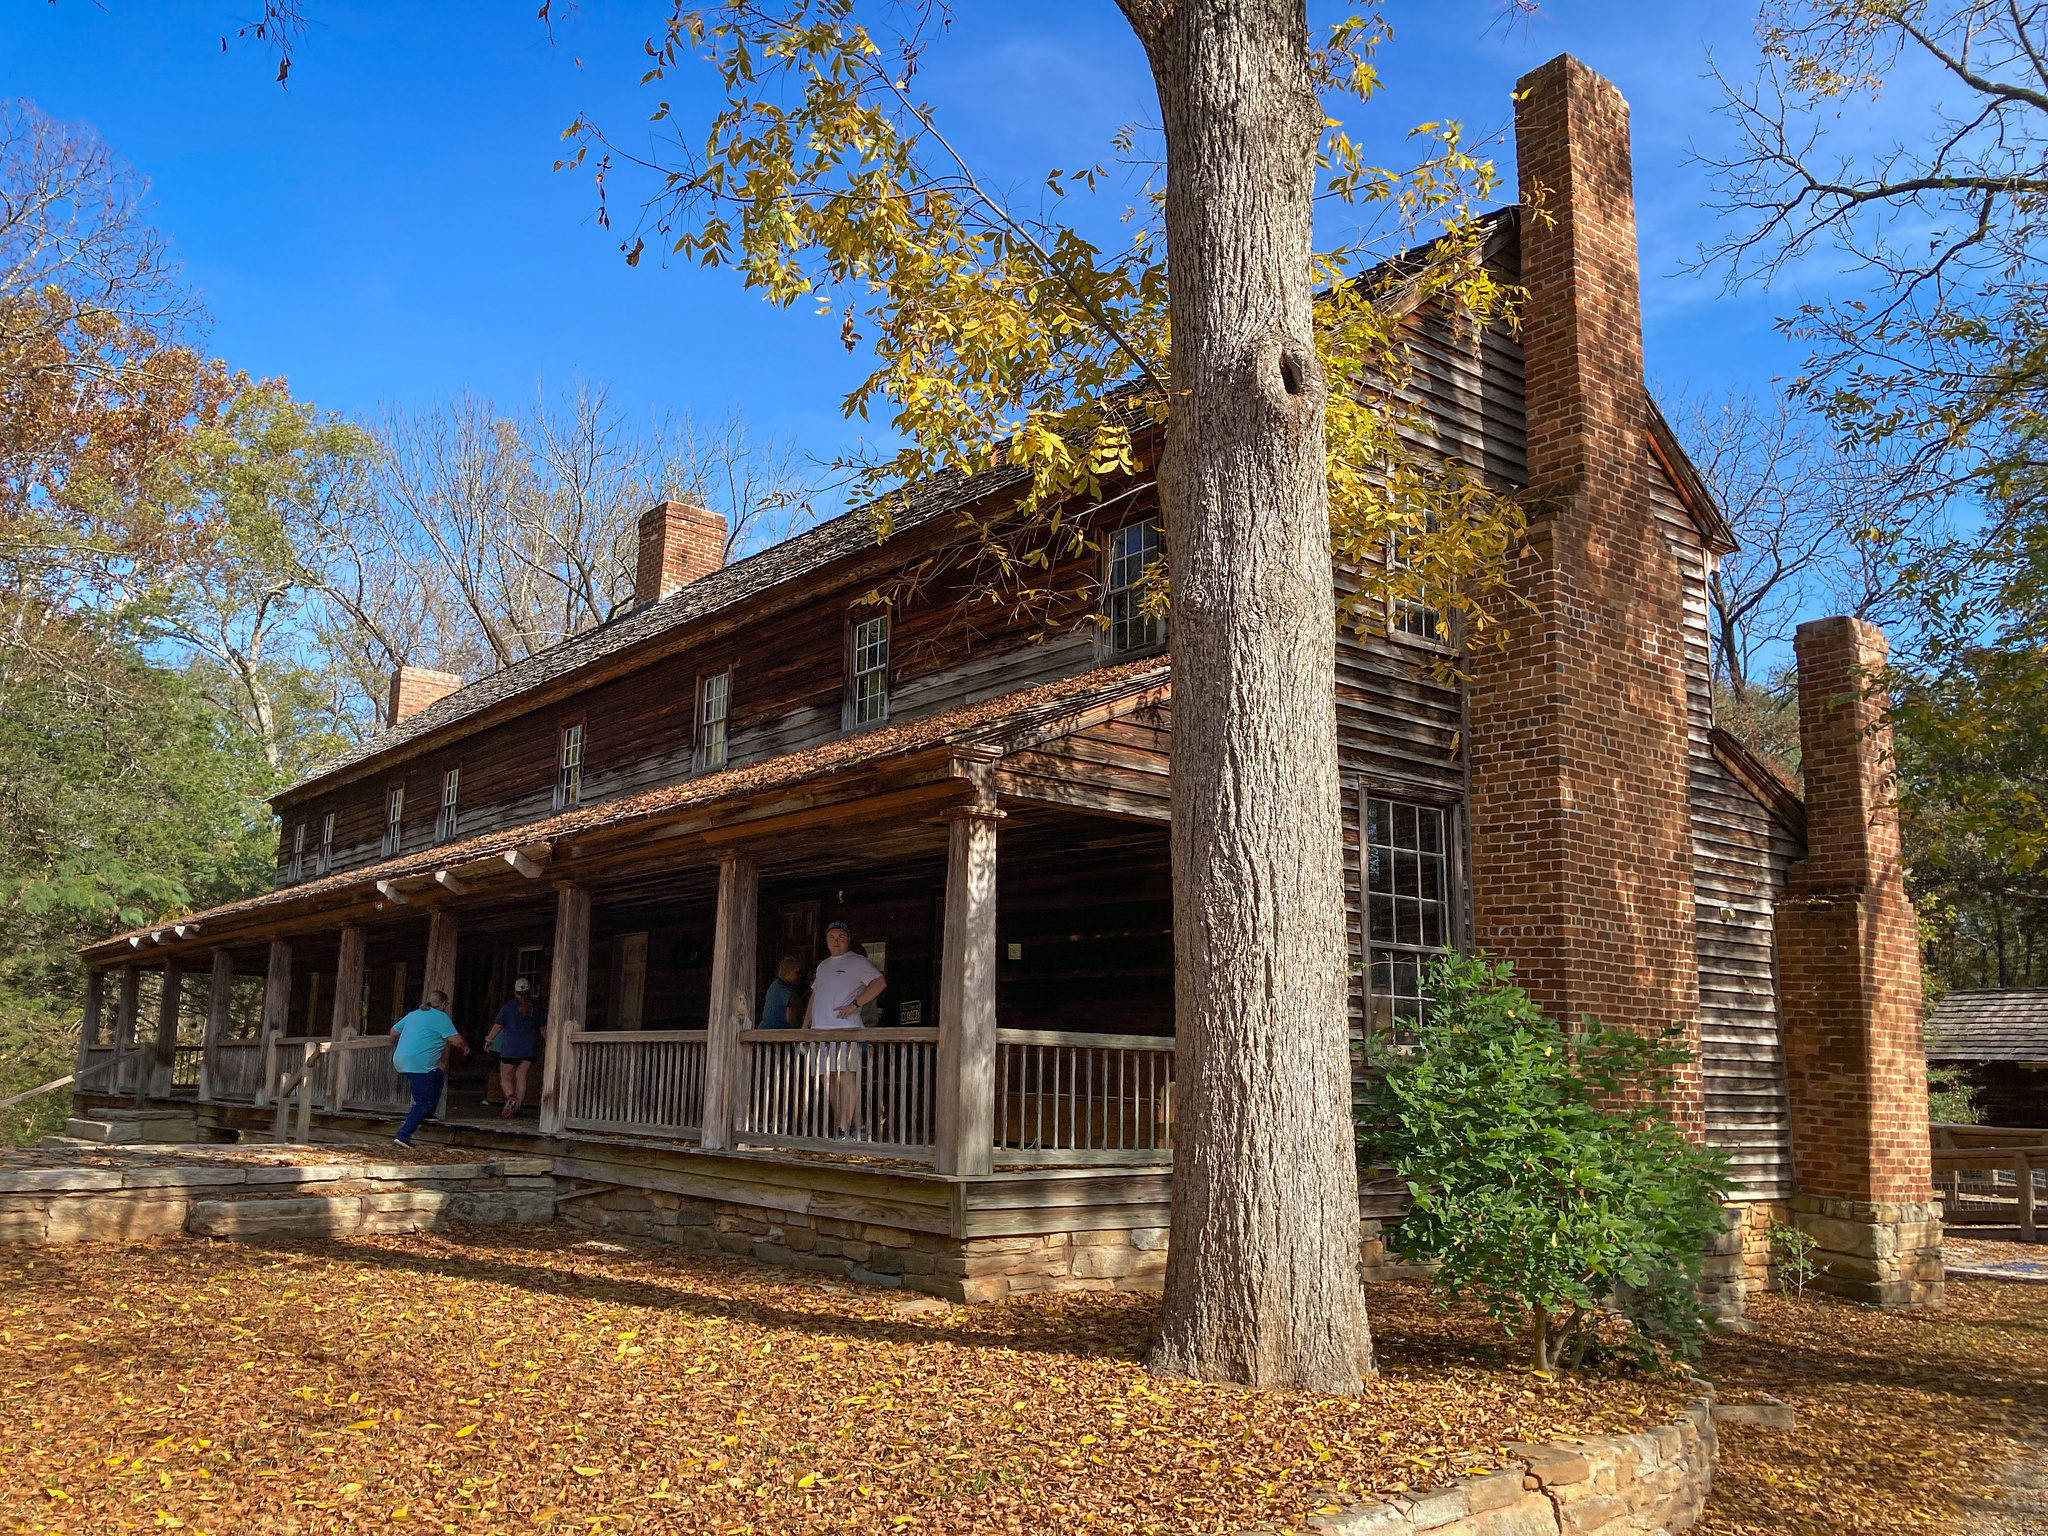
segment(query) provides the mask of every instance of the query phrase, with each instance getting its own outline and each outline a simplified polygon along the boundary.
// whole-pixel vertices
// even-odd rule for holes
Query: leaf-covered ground
[[[1425,1487],[1488,1464],[1504,1442],[1627,1430],[1668,1420],[1694,1392],[1684,1381],[1597,1376],[1554,1384],[1526,1376],[1483,1318],[1441,1314],[1418,1285],[1375,1286],[1374,1319],[1385,1376],[1356,1401],[1154,1380],[1138,1364],[1157,1306],[1150,1295],[1079,1295],[899,1316],[900,1296],[646,1245],[606,1252],[564,1232],[473,1228],[437,1235],[261,1247],[179,1239],[148,1245],[0,1249],[0,1529],[80,1535],[169,1529],[290,1536],[375,1530],[751,1533],[755,1536],[866,1533],[1234,1532],[1370,1489]]]
[[[1796,1409],[1799,1427],[1792,1433],[1732,1425],[1722,1427],[1722,1464],[1701,1536],[1922,1536],[1959,1531],[2006,1465],[2040,1454],[2048,1423],[2048,1286],[1949,1282],[1947,1308],[1931,1312],[1885,1312],[1822,1300],[1751,1299],[1749,1311],[1759,1330],[1712,1345],[1707,1361],[1726,1399],[1770,1393]]]

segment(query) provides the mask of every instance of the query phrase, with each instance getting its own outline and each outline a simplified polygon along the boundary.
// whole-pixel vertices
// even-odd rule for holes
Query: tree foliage
[[[1126,199],[1109,163],[1047,171],[1033,211],[996,192],[978,175],[916,92],[919,67],[942,27],[943,6],[926,3],[889,12],[901,25],[870,24],[854,0],[735,0],[708,8],[672,0],[665,30],[649,40],[646,84],[663,84],[699,60],[715,71],[724,100],[702,140],[635,157],[585,117],[572,125],[578,165],[593,152],[601,191],[624,161],[660,178],[624,250],[732,268],[770,303],[836,316],[849,351],[865,342],[876,364],[842,402],[848,417],[885,416],[901,447],[848,465],[886,535],[900,505],[891,494],[922,479],[1008,468],[1029,476],[1021,501],[979,521],[973,557],[987,597],[1071,618],[1092,611],[1091,594],[1051,590],[1046,572],[1089,542],[1073,515],[1136,466],[1134,435],[1166,418],[1172,396],[1159,164],[1147,161],[1149,130],[1132,125],[1107,147],[1148,174]],[[1472,211],[1496,187],[1491,166],[1465,151],[1456,124],[1426,124],[1414,131],[1427,147],[1416,165],[1398,170],[1372,165],[1333,114],[1376,93],[1375,52],[1390,28],[1369,9],[1342,17],[1313,58],[1314,85],[1333,113],[1320,155],[1325,203],[1386,222],[1405,239],[1437,233],[1407,259],[1365,270],[1372,247],[1361,232],[1316,255],[1318,348],[1328,376],[1355,384],[1330,393],[1327,430],[1332,544],[1365,578],[1349,609],[1356,623],[1378,623],[1389,595],[1413,600],[1476,635],[1493,623],[1485,605],[1522,525],[1520,507],[1434,448],[1419,410],[1401,398],[1408,371],[1400,319],[1419,305],[1443,303],[1471,327],[1509,322],[1517,299],[1480,260],[1485,231]]]
[[[1687,1052],[1678,1045],[1586,1019],[1571,1030],[1548,1018],[1511,979],[1511,966],[1452,956],[1435,963],[1427,984],[1433,1003],[1413,1047],[1369,1046],[1374,1078],[1358,1114],[1360,1159],[1391,1168],[1407,1185],[1412,1203],[1388,1241],[1401,1258],[1435,1264],[1434,1283],[1447,1297],[1472,1296],[1509,1330],[1525,1329],[1533,1367],[1545,1373],[1579,1364],[1592,1344],[1601,1307],[1613,1303],[1629,1324],[1638,1354],[1651,1359],[1660,1346],[1694,1355],[1704,1328],[1696,1291],[1708,1242],[1722,1227],[1721,1204],[1732,1187],[1722,1154],[1689,1142],[1658,1108]]]

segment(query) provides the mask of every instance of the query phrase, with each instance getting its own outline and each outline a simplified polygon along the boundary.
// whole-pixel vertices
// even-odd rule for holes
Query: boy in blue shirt
[[[466,1054],[468,1047],[446,1011],[447,994],[437,990],[427,997],[425,1006],[404,1016],[392,1026],[394,1067],[409,1079],[413,1103],[396,1138],[397,1144],[409,1147],[420,1124],[437,1109],[445,1084],[445,1073],[440,1069],[445,1043]]]

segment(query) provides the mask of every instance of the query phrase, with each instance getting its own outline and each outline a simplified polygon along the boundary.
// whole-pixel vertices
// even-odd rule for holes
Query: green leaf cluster
[[[1408,1187],[1411,1206],[1388,1239],[1399,1258],[1434,1264],[1434,1282],[1445,1298],[1472,1297],[1509,1330],[1527,1330],[1532,1366],[1546,1373],[1580,1364],[1593,1346],[1601,1310],[1611,1307],[1627,1322],[1634,1351],[1647,1362],[1662,1349],[1693,1356],[1705,1327],[1696,1291],[1708,1242],[1723,1229],[1722,1205],[1732,1186],[1722,1154],[1689,1141],[1659,1108],[1688,1052],[1669,1036],[1655,1040],[1587,1018],[1570,1031],[1545,1016],[1501,963],[1450,955],[1434,965],[1427,984],[1434,1000],[1414,1046],[1369,1046],[1372,1081],[1356,1114],[1360,1162],[1391,1169]]]

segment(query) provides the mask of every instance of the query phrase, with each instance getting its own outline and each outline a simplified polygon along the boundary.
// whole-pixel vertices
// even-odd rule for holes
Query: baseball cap
[[[834,920],[826,925],[826,932],[837,930],[846,933],[850,936],[851,930],[846,921]]]
[[[521,976],[515,982],[515,992],[522,993],[531,990],[531,983],[529,978]]]

